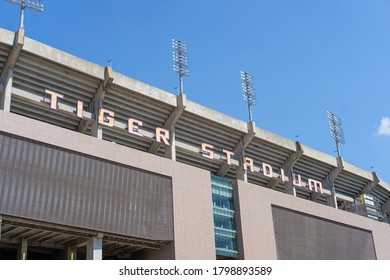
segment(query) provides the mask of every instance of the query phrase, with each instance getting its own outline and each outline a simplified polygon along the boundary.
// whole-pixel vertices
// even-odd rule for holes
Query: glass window
[[[215,241],[217,258],[238,258],[237,243],[236,228],[234,220],[234,212],[233,189],[233,182],[227,179],[212,175],[211,179],[212,185],[212,197],[213,205]]]

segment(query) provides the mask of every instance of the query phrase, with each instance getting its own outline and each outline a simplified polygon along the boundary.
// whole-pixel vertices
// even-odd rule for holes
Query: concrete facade
[[[169,244],[158,252],[153,251],[149,257],[155,259],[160,257],[164,259],[215,259],[214,230],[209,172],[161,157],[143,152],[74,132],[42,122],[27,118],[0,110],[0,131],[42,142],[48,144],[86,154],[103,159],[171,177],[172,179],[174,213],[174,244]]]
[[[274,205],[304,213],[350,226],[367,230],[371,232],[373,236],[377,259],[386,260],[390,260],[390,245],[389,241],[390,231],[390,226],[386,223],[382,223],[344,211],[341,211],[328,206],[322,205],[268,189],[259,187],[255,185],[241,181],[237,181],[235,202],[237,214],[237,221],[242,226],[238,237],[242,252],[241,259],[277,259],[275,235],[274,227],[272,217],[272,206]]]
[[[174,241],[157,251],[145,250],[139,253],[139,257],[143,259],[215,259],[214,226],[210,183],[210,172],[161,157],[122,146],[21,116],[0,110],[0,131],[48,144],[86,154],[106,160],[123,164],[167,176],[172,178],[174,214]],[[239,251],[241,259],[277,259],[276,243],[272,217],[272,205],[279,206],[318,217],[370,231],[373,235],[377,259],[390,259],[390,228],[389,224],[379,222],[347,212],[282,193],[239,180],[237,180],[234,194],[236,221],[238,228]],[[97,242],[95,237],[88,242],[88,249],[87,258],[94,259],[101,259],[101,243]],[[27,242],[23,241],[20,248],[24,248],[26,259],[27,253]]]
[[[239,259],[278,259],[272,213],[272,206],[278,206],[372,232],[377,259],[390,259],[389,225],[343,211],[354,205],[354,199],[363,194],[370,194],[377,199],[385,221],[390,213],[390,185],[377,175],[354,165],[258,127],[254,123],[247,123],[188,100],[185,94],[178,96],[113,71],[110,67],[103,67],[28,38],[22,33],[14,33],[0,28],[0,64],[5,64],[1,72],[0,89],[0,131],[88,156],[165,176],[171,178],[174,227],[174,237],[163,244],[146,244],[144,249],[136,251],[135,259],[216,259],[213,213],[213,200],[210,175],[217,175],[236,182],[234,197]],[[56,236],[55,227],[61,227],[61,236],[69,240],[77,239],[62,247],[68,259],[76,259],[80,252],[76,249],[86,247],[86,258],[101,259],[106,240],[113,248],[119,243],[123,244],[122,236],[108,237],[105,232],[95,232],[89,228],[78,228],[69,233],[65,225],[44,224],[43,220],[23,221],[0,212],[0,224],[7,225],[0,228],[0,237],[13,246],[18,239],[18,258],[28,257],[29,239],[46,241]],[[112,112],[112,126],[98,121],[101,109]],[[157,129],[166,129],[172,143],[163,145],[157,138]],[[249,155],[254,164],[253,170],[243,171],[243,159]],[[324,192],[313,191],[310,183],[312,179],[323,186]],[[297,187],[293,184],[294,174],[301,174],[303,184]],[[129,118],[137,120],[138,127],[129,131]],[[62,97],[55,102],[51,102],[49,91]],[[140,240],[131,240],[132,236],[125,236],[131,247]],[[269,166],[270,177],[264,173],[264,166]],[[229,164],[226,156],[229,152],[233,155]],[[209,151],[202,150],[203,143],[209,147]],[[28,230],[34,233],[36,237],[28,236]],[[72,236],[76,230],[79,236]]]

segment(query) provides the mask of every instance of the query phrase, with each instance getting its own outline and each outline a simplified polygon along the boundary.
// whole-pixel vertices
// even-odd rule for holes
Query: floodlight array
[[[8,2],[21,6],[22,10],[26,8],[34,10],[38,12],[42,12],[44,7],[43,2],[38,0],[39,1],[27,0],[7,0]]]
[[[333,113],[329,111],[327,111],[327,116],[328,116],[330,132],[331,136],[336,142],[337,143],[344,144],[345,142],[343,129],[341,128],[342,122],[340,118]]]
[[[176,39],[172,39],[172,46],[174,49],[173,55],[173,59],[174,63],[173,68],[175,72],[179,73],[180,77],[183,76],[189,76],[189,66],[187,54],[188,52],[188,48],[187,44],[182,41]]]
[[[242,88],[244,92],[244,96],[243,94],[244,99],[248,104],[248,106],[252,106],[256,105],[256,99],[255,92],[253,86],[253,78],[249,73],[242,71],[239,73],[241,74],[242,84]]]

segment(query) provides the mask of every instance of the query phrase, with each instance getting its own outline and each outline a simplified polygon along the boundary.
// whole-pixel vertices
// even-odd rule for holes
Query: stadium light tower
[[[327,116],[328,116],[330,132],[333,139],[334,139],[336,143],[337,153],[339,158],[341,154],[340,153],[339,144],[344,144],[345,142],[343,129],[341,128],[342,122],[340,118],[333,113],[329,111],[327,111]]]
[[[180,87],[179,94],[183,94],[183,76],[189,76],[189,66],[187,54],[188,52],[188,48],[187,44],[182,41],[176,39],[172,39],[172,46],[174,50],[173,53],[173,59],[175,63],[174,63],[173,67],[174,71],[178,73],[179,75],[179,81]]]
[[[37,12],[42,12],[44,6],[42,1],[40,0],[6,0],[9,2],[20,6],[21,7],[20,18],[20,22],[19,29],[24,29],[24,12],[26,8],[29,9],[35,10]]]
[[[242,71],[241,72],[242,88],[244,92],[243,96],[248,105],[249,121],[251,122],[253,121],[252,112],[252,107],[257,104],[256,103],[256,99],[255,92],[253,86],[253,77],[249,73]]]

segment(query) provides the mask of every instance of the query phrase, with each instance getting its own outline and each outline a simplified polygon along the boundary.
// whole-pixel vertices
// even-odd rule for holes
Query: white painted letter
[[[214,153],[212,149],[213,149],[213,145],[205,143],[202,143],[201,150],[202,156],[206,158],[213,159],[214,159]]]
[[[227,154],[226,155],[227,164],[230,165],[231,165],[231,159],[234,154],[234,153],[228,150],[223,149],[223,153]]]
[[[262,163],[263,175],[268,177],[273,178],[273,174],[272,167],[271,165],[266,163]]]
[[[244,157],[243,160],[243,167],[246,172],[248,168],[249,165],[249,167],[251,172],[254,172],[254,168],[253,159],[252,159],[248,157]]]
[[[98,123],[102,125],[108,126],[109,127],[113,127],[114,125],[114,117],[115,113],[114,112],[107,109],[103,109],[103,108],[99,110],[99,114]]]
[[[318,192],[322,194],[323,194],[322,182],[321,182],[317,180],[312,179],[308,179],[308,184],[310,191]]]
[[[156,128],[156,141],[159,142],[163,141],[165,145],[169,146],[170,145],[169,141],[170,137],[170,134],[168,130],[161,128],[157,127],[159,128]]]
[[[57,104],[58,98],[62,98],[64,97],[63,95],[47,89],[45,89],[45,93],[51,95],[51,100],[50,105],[51,109],[57,109]]]
[[[128,131],[131,135],[132,134],[143,137],[143,136],[139,131],[138,133],[138,128],[141,126],[143,126],[143,122],[132,118],[129,118],[128,121]]]
[[[302,187],[302,180],[300,175],[298,174],[292,173],[292,179],[293,185],[298,187]]]

